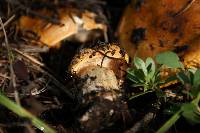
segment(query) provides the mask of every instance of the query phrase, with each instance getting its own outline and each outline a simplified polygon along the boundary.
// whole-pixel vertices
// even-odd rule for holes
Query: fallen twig
[[[27,7],[21,3],[19,2],[21,1],[15,0],[5,0],[10,4],[16,6],[27,13],[28,14],[33,16],[36,17],[43,19],[54,24],[62,25],[61,24],[61,23],[58,19],[42,15],[41,14],[34,11]]]
[[[10,77],[6,76],[8,75],[2,74],[0,72],[0,77],[7,79],[11,80],[10,79]]]
[[[12,15],[3,25],[2,27],[1,25],[0,30],[4,29],[3,28],[3,26],[6,27],[15,17],[15,15]]]
[[[15,75],[13,67],[13,55],[10,47],[8,41],[7,35],[5,30],[4,25],[0,16],[0,23],[3,30],[3,31],[5,38],[5,43],[8,54],[9,67],[10,71],[11,83],[14,89],[15,99],[16,103],[19,104],[20,104],[20,101],[17,89],[16,88],[16,82]]]
[[[50,77],[53,83],[59,88],[66,93],[69,98],[74,99],[74,96],[68,91],[67,90],[65,86],[61,83],[51,74],[52,73],[51,71],[51,70],[46,67],[45,64],[44,64],[33,57],[24,53],[21,51],[17,49],[13,49],[14,51],[26,59],[27,59],[38,66],[40,67],[37,67],[38,70],[43,73]],[[50,72],[51,72],[50,74],[49,72]]]

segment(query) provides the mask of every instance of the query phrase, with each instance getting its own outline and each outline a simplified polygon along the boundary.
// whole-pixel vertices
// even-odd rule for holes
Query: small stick
[[[8,41],[7,35],[5,30],[4,25],[0,16],[0,23],[3,30],[3,31],[5,38],[5,43],[8,54],[9,66],[11,78],[11,83],[14,89],[15,99],[16,103],[20,105],[20,101],[18,92],[16,88],[16,82],[15,75],[13,67],[13,58],[12,60],[13,56],[13,55],[10,47]]]
[[[13,0],[5,0],[10,4],[16,6],[17,6],[22,10],[26,12],[26,13],[35,17],[37,17],[47,21],[53,23],[53,24],[62,25],[60,21],[58,19],[42,15],[41,14],[34,11],[29,8],[28,8],[24,5],[21,3],[19,2],[21,1]]]
[[[9,79],[11,78],[7,76],[1,73],[0,72],[0,77],[7,79]]]
[[[12,15],[3,25],[5,28],[15,17],[15,15]],[[0,29],[1,30],[4,28],[1,26]]]
[[[68,91],[67,90],[63,84],[61,83],[52,75],[53,74],[48,73],[52,71],[50,70],[42,63],[33,57],[29,55],[26,55],[28,54],[22,52],[22,51],[15,49],[13,49],[14,51],[23,57],[27,59],[38,66],[40,66],[36,68],[41,72],[45,74],[51,78],[53,83],[59,88],[66,93],[69,98],[74,99],[74,96]]]
[[[14,51],[15,51],[15,52],[29,60],[35,64],[39,65],[37,66],[44,67],[45,69],[49,69],[47,68],[46,68],[44,64],[33,57],[15,48],[11,49]]]

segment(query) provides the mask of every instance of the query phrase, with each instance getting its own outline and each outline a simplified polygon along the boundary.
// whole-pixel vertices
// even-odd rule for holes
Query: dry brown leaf
[[[16,60],[13,65],[13,67],[16,77],[19,79],[27,81],[29,77],[28,71],[26,65],[24,64],[25,63],[20,60]]]

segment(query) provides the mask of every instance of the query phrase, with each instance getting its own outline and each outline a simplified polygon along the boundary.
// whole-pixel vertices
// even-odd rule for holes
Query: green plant
[[[135,57],[133,63],[134,67],[128,69],[128,73],[127,75],[128,79],[132,81],[134,87],[143,87],[143,93],[140,93],[133,96],[130,98],[134,98],[141,95],[154,91],[160,92],[159,87],[161,85],[167,82],[169,82],[173,80],[177,80],[182,83],[182,87],[187,87],[187,93],[191,100],[191,102],[184,103],[181,105],[176,107],[176,111],[172,117],[158,130],[157,133],[161,133],[165,132],[182,116],[188,120],[194,123],[200,123],[200,109],[199,105],[200,101],[200,69],[195,70],[193,69],[185,69],[178,56],[175,53],[168,51],[159,54],[155,56],[156,62],[159,64],[156,66],[154,61],[152,58],[148,57],[145,62],[141,59],[139,57]],[[174,76],[169,77],[166,81],[161,81],[160,76],[160,74],[162,66],[166,66],[170,69],[179,69],[180,71]],[[179,108],[177,111],[177,107]]]
[[[152,58],[148,57],[145,62],[141,59],[139,57],[135,57],[133,62],[135,66],[135,68],[132,68],[128,69],[128,73],[127,77],[134,83],[133,86],[136,87],[142,87],[144,88],[144,92],[157,88],[160,83],[159,69],[158,68],[157,70],[154,62]]]
[[[169,82],[175,79],[170,77],[169,79],[165,81],[161,81],[160,74],[162,66],[164,65],[170,68],[183,68],[183,65],[180,63],[179,58],[175,53],[168,51],[167,52],[161,53],[156,56],[156,60],[158,64],[159,65],[155,65],[155,61],[150,57],[147,58],[145,62],[140,58],[138,57],[134,57],[133,63],[134,67],[127,70],[127,78],[133,82],[133,87],[141,87],[143,88],[143,92],[138,94],[131,97],[131,99],[141,95],[145,94],[149,92],[155,91],[160,92],[156,94],[161,94],[159,89],[160,85],[164,84],[167,82]]]
[[[156,132],[158,133],[162,133],[167,131],[178,119],[182,116],[188,120],[189,121],[193,123],[200,123],[200,109],[199,105],[200,101],[200,69],[197,69],[194,73],[194,70],[188,69],[184,70],[183,70],[177,74],[177,79],[185,86],[189,86],[189,88],[188,92],[187,92],[191,99],[193,99],[192,101],[187,103],[183,103],[178,111]]]

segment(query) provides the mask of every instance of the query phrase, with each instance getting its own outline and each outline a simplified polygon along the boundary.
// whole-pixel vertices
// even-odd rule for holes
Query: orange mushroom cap
[[[163,51],[167,51],[171,50],[179,54],[179,55],[183,60],[184,64],[188,67],[200,67],[200,0],[190,0],[192,1],[184,0],[132,0],[131,4],[127,7],[122,17],[121,22],[119,26],[118,33],[120,41],[121,46],[125,48],[131,57],[134,57],[137,51],[137,56],[144,58],[149,57],[153,57],[159,53]]]
[[[50,23],[45,20],[38,18],[34,18],[27,16],[21,16],[19,20],[19,28],[22,32],[24,34],[28,34],[25,32],[30,31],[34,33],[39,37],[38,41],[49,46],[50,47],[59,47],[59,43],[63,40],[66,39],[70,39],[70,37],[74,37],[77,41],[84,42],[88,41],[90,39],[89,35],[91,35],[90,32],[94,30],[100,30],[106,33],[107,27],[104,23],[97,23],[95,20],[96,17],[99,17],[95,13],[87,11],[88,10],[81,11],[75,8],[64,8],[58,9],[58,18],[61,24],[59,25]],[[42,15],[50,17],[52,15],[49,11],[45,10],[40,10],[42,11],[37,11]]]
[[[103,88],[107,90],[118,90],[120,89],[125,77],[127,66],[128,60],[128,56],[118,45],[114,44],[107,44],[109,45],[98,46],[94,48],[86,48],[81,50],[73,59],[69,68],[69,71],[74,74],[81,78],[89,77],[93,77],[94,79],[92,80],[90,79],[86,81],[86,86],[87,86],[85,90],[94,90],[98,90],[98,87]]]

